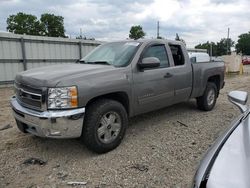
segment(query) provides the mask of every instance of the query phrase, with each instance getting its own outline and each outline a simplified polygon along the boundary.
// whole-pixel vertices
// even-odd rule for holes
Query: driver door
[[[141,56],[140,61],[144,58],[149,57],[157,57],[160,61],[160,66],[156,68],[149,68],[141,70],[134,72],[133,76],[133,80],[134,102],[136,107],[135,110],[135,114],[139,114],[161,108],[169,105],[173,103],[174,95],[174,79],[172,75],[169,71],[170,64],[165,44],[151,44],[142,52]]]

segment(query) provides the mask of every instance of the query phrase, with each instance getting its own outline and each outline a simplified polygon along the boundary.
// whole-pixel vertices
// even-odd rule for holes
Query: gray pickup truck
[[[207,111],[212,110],[215,104],[220,90],[224,85],[224,62],[191,63],[185,46],[181,42],[166,40],[155,40],[151,40],[125,41],[106,43],[98,47],[78,63],[74,64],[55,65],[51,66],[33,69],[17,74],[14,84],[16,94],[12,97],[11,102],[13,113],[17,123],[18,128],[25,133],[30,133],[36,136],[54,138],[74,138],[81,137],[86,146],[91,150],[98,153],[102,153],[107,152],[117,147],[121,142],[124,136],[128,123],[128,118],[140,114],[158,109],[193,98],[197,98],[197,105],[199,109]]]

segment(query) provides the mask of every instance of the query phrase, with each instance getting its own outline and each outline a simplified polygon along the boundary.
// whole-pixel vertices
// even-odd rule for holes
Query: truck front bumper
[[[11,98],[11,104],[13,112],[14,117],[20,122],[21,122],[24,127],[24,131],[25,131],[40,137],[61,138],[76,138],[81,136],[82,130],[85,111],[85,108],[81,108],[69,110],[44,111],[42,112],[23,107],[19,104],[15,96]]]

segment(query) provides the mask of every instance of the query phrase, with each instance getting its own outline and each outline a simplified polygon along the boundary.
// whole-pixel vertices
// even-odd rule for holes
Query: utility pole
[[[212,42],[210,42],[210,62],[212,59]]]
[[[82,35],[82,28],[80,28],[80,38],[82,39],[83,38]]]
[[[157,23],[157,40],[159,37],[159,20]]]
[[[227,39],[227,53],[228,55],[230,51],[229,47],[230,49],[229,42],[229,36],[230,28],[228,28]]]

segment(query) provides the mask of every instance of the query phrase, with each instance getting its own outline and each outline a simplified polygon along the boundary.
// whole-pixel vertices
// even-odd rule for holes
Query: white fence
[[[74,63],[78,61],[96,47],[102,43],[99,41],[89,40],[71,39],[65,38],[43,37],[39,36],[19,35],[7,33],[0,33],[0,84],[11,83],[14,79],[17,72],[23,71],[32,68],[44,66],[53,64]]]

